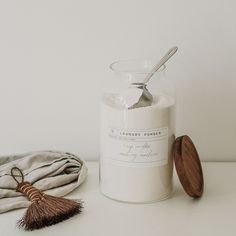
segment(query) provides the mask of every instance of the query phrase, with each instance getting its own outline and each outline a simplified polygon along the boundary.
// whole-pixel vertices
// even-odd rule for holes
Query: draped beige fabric
[[[71,192],[83,183],[87,174],[87,168],[84,162],[77,156],[69,153],[48,151],[44,151],[40,152],[35,152],[17,155],[7,156],[0,157],[0,214],[14,209],[28,207],[30,203],[21,193],[14,191],[17,185],[10,173],[12,167],[17,167],[21,169],[24,175],[24,179],[40,190],[48,194],[55,196],[64,196]]]

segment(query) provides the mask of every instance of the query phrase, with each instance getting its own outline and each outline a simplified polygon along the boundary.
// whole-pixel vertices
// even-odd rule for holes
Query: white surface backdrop
[[[178,55],[168,64],[168,75],[176,85],[178,97],[177,135],[188,133],[194,140],[203,160],[236,160],[236,38],[236,2],[232,0],[167,0],[163,1],[151,0],[101,0],[97,1],[67,0],[42,0],[38,1],[26,0],[0,0],[0,106],[1,110],[0,121],[0,154],[21,152],[44,149],[58,149],[78,153],[86,159],[97,159],[99,155],[98,133],[99,129],[98,102],[101,85],[111,74],[107,66],[116,59],[143,58],[158,59],[170,46],[179,45]]]

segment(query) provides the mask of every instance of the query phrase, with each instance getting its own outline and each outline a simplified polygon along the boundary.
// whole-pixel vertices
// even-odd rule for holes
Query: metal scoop
[[[139,108],[140,107],[151,106],[153,101],[153,97],[146,87],[147,86],[146,84],[158,69],[160,69],[173,55],[177,52],[178,48],[178,47],[174,46],[176,47],[171,48],[153,68],[145,79],[146,83],[133,83],[133,85],[138,85],[137,89],[142,89],[143,91],[137,103],[136,103],[128,108],[129,109]]]

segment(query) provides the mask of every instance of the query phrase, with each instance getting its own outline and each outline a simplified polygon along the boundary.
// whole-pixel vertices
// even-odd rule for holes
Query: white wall
[[[179,45],[179,53],[168,64],[168,75],[176,85],[178,96],[178,112],[177,127],[178,135],[185,133],[190,135],[195,142],[203,160],[236,160],[236,23],[236,2],[232,0],[167,0],[163,1],[153,0],[101,0],[97,1],[67,0],[0,0],[0,106],[1,110],[0,121],[0,154],[46,149],[58,149],[78,153],[86,159],[97,159],[99,154],[98,135],[99,122],[98,111],[98,102],[101,84],[112,75],[107,67],[113,60],[133,58],[148,58],[157,60],[172,45]]]

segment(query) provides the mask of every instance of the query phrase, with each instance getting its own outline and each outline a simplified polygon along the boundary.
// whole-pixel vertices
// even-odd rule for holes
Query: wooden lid
[[[175,140],[175,142],[173,146],[173,156],[178,177],[186,193],[190,196],[194,198],[198,198],[202,196],[204,187],[203,174],[200,160],[196,149],[191,139],[186,135],[179,137]]]

